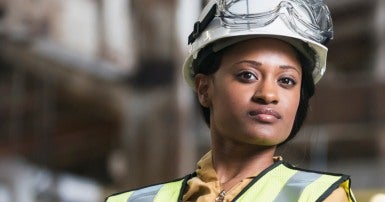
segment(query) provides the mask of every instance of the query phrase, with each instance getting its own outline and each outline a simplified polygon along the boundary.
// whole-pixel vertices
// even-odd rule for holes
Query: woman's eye
[[[297,82],[293,79],[288,77],[284,77],[284,78],[279,79],[279,82],[286,86],[292,86],[296,85]]]
[[[239,76],[237,77],[244,81],[250,81],[257,80],[257,77],[251,72],[249,72],[245,71],[247,72],[242,72],[236,76]]]

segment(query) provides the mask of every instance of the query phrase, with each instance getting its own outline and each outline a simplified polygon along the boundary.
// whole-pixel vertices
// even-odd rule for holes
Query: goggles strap
[[[196,73],[200,72],[200,69],[199,69],[201,65],[204,60],[205,59],[209,56],[214,53],[213,50],[213,44],[209,44],[208,46],[204,48],[200,51],[199,52],[196,59],[194,59],[192,63],[193,75],[198,74]]]
[[[325,37],[324,41],[323,41],[320,43],[326,46],[333,37],[333,32],[331,31],[325,31],[324,33]]]
[[[216,15],[217,9],[217,4],[214,4],[208,13],[204,18],[202,21],[198,21],[194,24],[194,28],[193,32],[189,35],[188,40],[188,44],[192,44],[200,35],[206,28]]]

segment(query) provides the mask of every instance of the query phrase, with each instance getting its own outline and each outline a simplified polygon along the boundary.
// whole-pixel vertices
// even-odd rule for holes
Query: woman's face
[[[217,72],[211,75],[205,75],[199,74],[196,78],[196,84],[199,100],[203,106],[210,108],[210,129],[212,134],[216,138],[249,144],[268,146],[276,145],[284,141],[290,133],[294,122],[299,103],[302,74],[301,64],[294,49],[286,43],[276,39],[262,38],[258,38],[241,42],[224,51],[220,67]]]

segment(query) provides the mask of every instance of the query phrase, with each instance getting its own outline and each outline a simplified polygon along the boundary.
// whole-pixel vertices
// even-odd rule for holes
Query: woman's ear
[[[208,108],[210,105],[209,89],[209,85],[210,75],[198,74],[195,77],[195,88],[197,93],[198,99],[201,105]]]

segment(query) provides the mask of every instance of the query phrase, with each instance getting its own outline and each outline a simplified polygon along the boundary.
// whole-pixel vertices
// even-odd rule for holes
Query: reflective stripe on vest
[[[241,202],[260,201],[289,202],[298,202],[319,201],[330,195],[331,192],[339,186],[344,186],[344,190],[349,190],[349,201],[355,201],[350,192],[350,182],[348,176],[329,174],[324,174],[313,172],[299,170],[295,168],[289,167],[282,163],[279,163],[274,165],[253,180],[233,201]],[[107,202],[162,202],[167,201],[174,202],[178,201],[179,195],[184,191],[182,187],[184,181],[183,179],[178,181],[152,186],[114,196],[108,197]],[[343,183],[346,181],[349,183]]]
[[[134,191],[130,197],[129,198],[128,202],[152,202],[157,194],[163,186],[164,185],[154,185],[156,186],[152,186]]]
[[[153,202],[178,201],[178,200],[184,179],[183,179],[181,180],[180,180],[163,184],[155,185],[144,188],[137,190],[124,193],[112,196],[111,196],[105,201],[108,202]]]
[[[300,197],[304,190],[311,182],[316,180],[322,176],[321,174],[316,173],[300,172],[296,172],[286,183],[282,190],[280,191],[278,195],[275,199],[274,201],[276,202],[287,201],[299,201]]]

